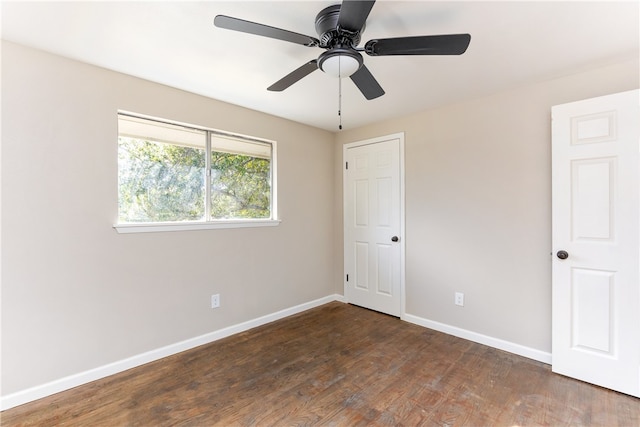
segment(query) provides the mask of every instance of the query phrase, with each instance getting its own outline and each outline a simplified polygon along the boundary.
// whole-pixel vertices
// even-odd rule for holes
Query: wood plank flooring
[[[551,373],[548,365],[407,323],[386,315],[349,305],[335,302],[231,337],[3,412],[0,417],[3,426],[372,426],[534,426],[640,426],[640,399],[621,394]]]

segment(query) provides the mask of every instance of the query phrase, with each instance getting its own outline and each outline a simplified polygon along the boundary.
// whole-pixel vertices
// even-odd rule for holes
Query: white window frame
[[[210,187],[211,136],[214,135],[253,142],[271,145],[271,219],[233,219],[197,221],[155,222],[133,223],[121,223],[117,222],[112,226],[119,234],[136,233],[182,231],[240,228],[267,227],[279,225],[281,221],[278,219],[277,206],[277,145],[275,141],[227,132],[195,125],[163,119],[122,110],[118,110],[117,117],[126,116],[190,128],[206,132],[206,177],[205,181],[206,189],[206,199],[205,203],[206,217],[209,217]]]

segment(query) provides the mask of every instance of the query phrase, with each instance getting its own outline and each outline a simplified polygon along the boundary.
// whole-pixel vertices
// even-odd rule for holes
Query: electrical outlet
[[[464,306],[464,293],[458,292],[456,292],[454,301],[455,305],[462,306]]]
[[[220,307],[220,296],[219,294],[215,294],[211,296],[211,308],[216,308]]]

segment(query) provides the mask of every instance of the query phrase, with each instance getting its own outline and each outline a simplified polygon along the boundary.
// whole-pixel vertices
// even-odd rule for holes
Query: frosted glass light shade
[[[360,67],[360,63],[355,57],[344,55],[334,55],[329,57],[328,57],[322,62],[321,67],[322,71],[332,76],[341,78],[348,77],[355,73]]]

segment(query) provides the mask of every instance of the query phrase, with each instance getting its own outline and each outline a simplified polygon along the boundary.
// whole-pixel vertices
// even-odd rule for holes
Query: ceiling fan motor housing
[[[338,30],[338,19],[340,14],[341,4],[330,6],[320,11],[316,17],[315,24],[316,31],[319,37],[320,43],[320,47],[329,49],[340,45],[351,47],[356,47],[360,41],[360,33],[364,31],[364,26],[357,32],[350,32],[343,29]]]

